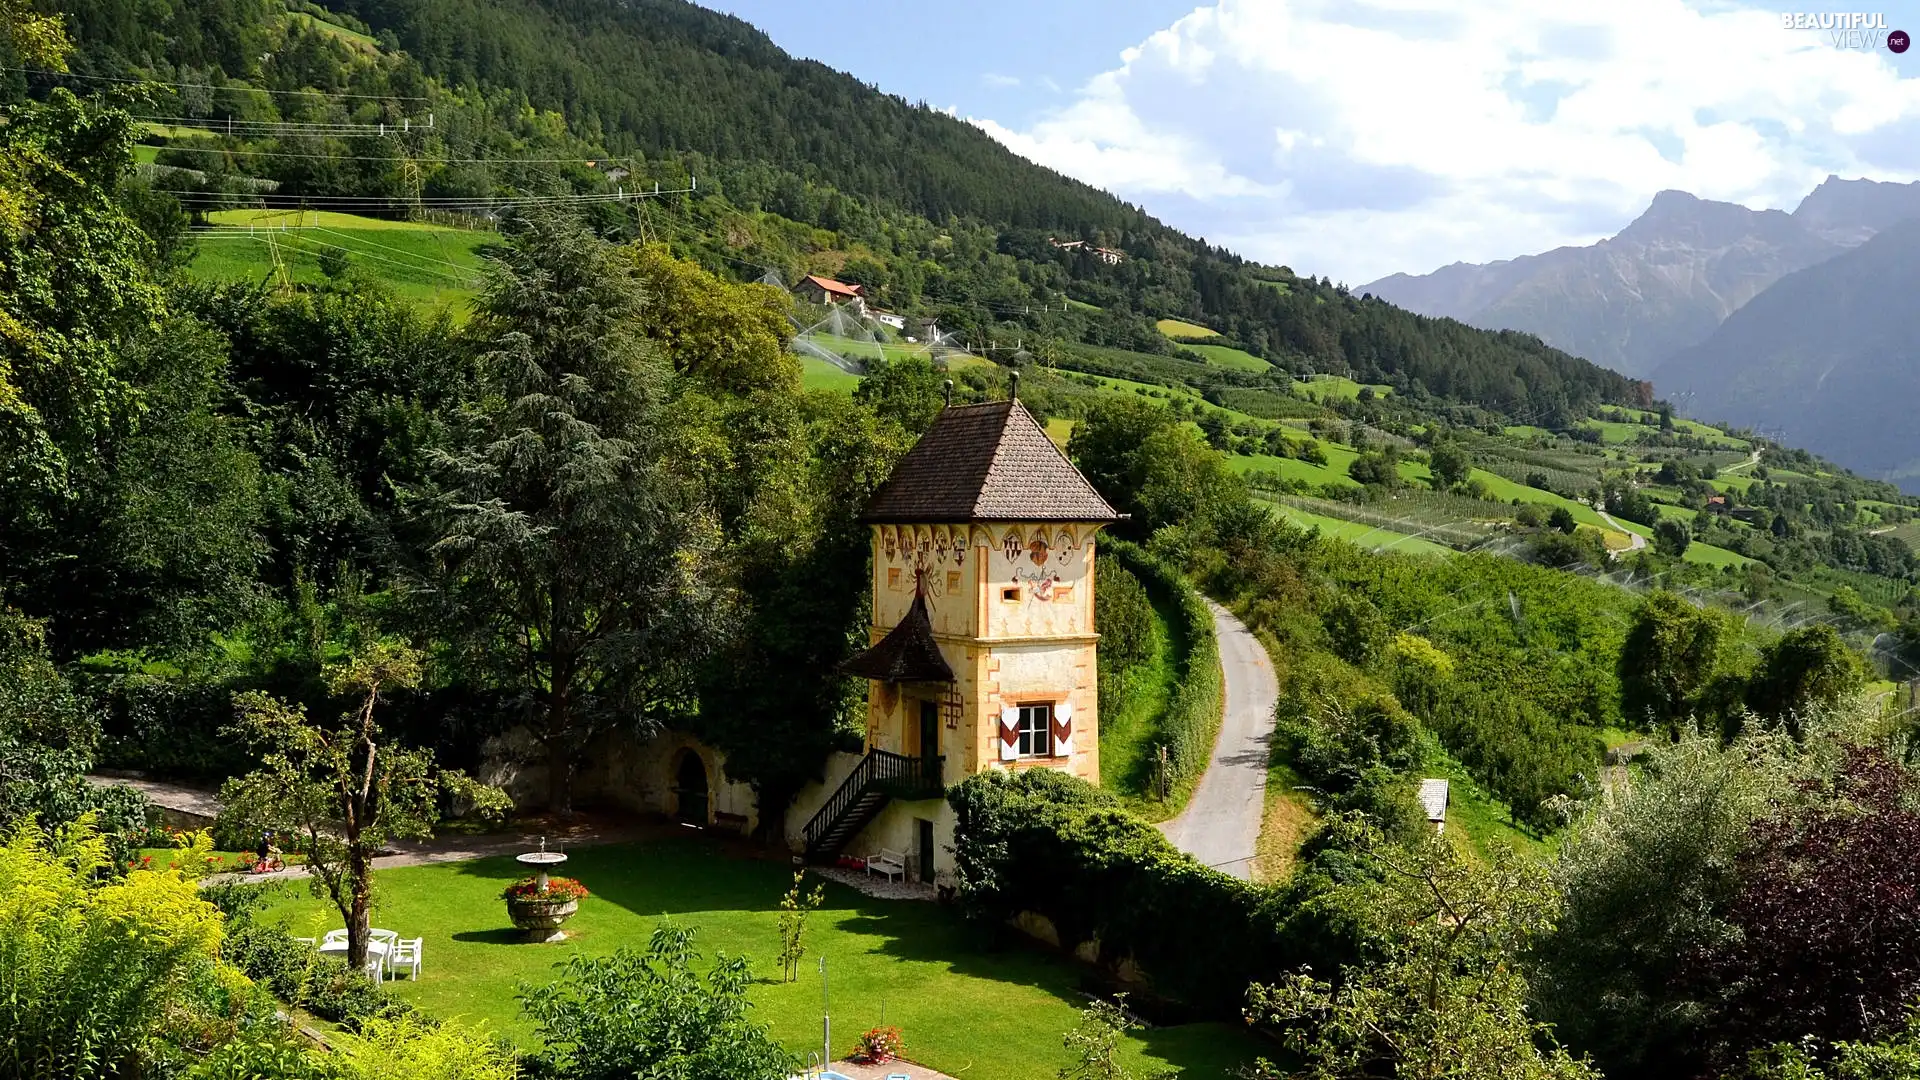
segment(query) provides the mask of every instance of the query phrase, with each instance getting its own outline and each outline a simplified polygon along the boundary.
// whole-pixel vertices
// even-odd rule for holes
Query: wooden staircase
[[[943,758],[911,757],[877,749],[869,751],[860,763],[803,829],[806,858],[811,862],[828,862],[838,856],[849,842],[895,798],[920,799],[937,797],[944,792],[940,774]]]

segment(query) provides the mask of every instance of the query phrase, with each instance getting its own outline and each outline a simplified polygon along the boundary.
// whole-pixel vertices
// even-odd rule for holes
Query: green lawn
[[[1236,370],[1259,372],[1268,370],[1273,366],[1266,361],[1245,351],[1226,346],[1193,344],[1183,346],[1204,356],[1210,365]]]
[[[1227,457],[1227,465],[1233,471],[1243,473],[1256,470],[1277,473],[1289,479],[1302,480],[1312,484],[1351,487],[1359,486],[1347,473],[1347,467],[1359,456],[1351,448],[1321,441],[1319,445],[1328,460],[1324,466],[1297,459],[1264,455],[1236,455]]]
[[[479,285],[482,266],[481,247],[500,242],[497,234],[410,221],[378,219],[324,211],[230,210],[211,213],[208,220],[227,231],[194,235],[196,255],[188,270],[192,276],[207,280],[267,281],[274,273],[272,240],[294,283],[313,285],[326,281],[319,262],[321,254],[344,252],[355,271],[382,283],[403,298],[435,306],[448,305],[457,316],[464,316]],[[275,231],[251,235],[233,233],[233,228],[270,225]]]
[[[799,356],[802,369],[802,386],[807,389],[822,389],[850,394],[860,384],[860,377],[817,357]]]
[[[956,1077],[1001,1080],[1051,1080],[1070,1060],[1060,1038],[1077,1020],[1081,969],[1035,946],[991,943],[948,910],[929,903],[873,900],[834,884],[809,924],[802,978],[792,985],[766,981],[776,973],[778,902],[792,881],[786,861],[726,858],[696,839],[576,849],[566,869],[593,890],[567,928],[571,940],[550,946],[519,943],[497,894],[523,870],[507,857],[380,872],[373,925],[424,938],[422,978],[391,983],[394,992],[441,1017],[480,1023],[530,1046],[536,1034],[521,1015],[514,995],[521,981],[548,981],[555,965],[571,955],[602,956],[622,945],[641,946],[661,919],[698,929],[697,945],[709,962],[716,951],[747,957],[760,981],[749,993],[757,1014],[790,1049],[803,1053],[820,1045],[822,987],[816,961],[827,960],[835,1051],[845,1054],[859,1032],[883,1022],[902,1028],[908,1056]],[[1254,1056],[1273,1053],[1237,1024],[1199,1023],[1134,1032],[1126,1040],[1127,1067],[1173,1066],[1191,1080],[1222,1078]],[[287,891],[267,912],[300,936],[316,936],[339,925],[338,914],[303,892]]]
[[[1202,339],[1220,336],[1218,332],[1204,326],[1170,318],[1163,318],[1156,321],[1156,328],[1166,336],[1177,340],[1194,339]]]
[[[865,341],[816,332],[802,336],[808,341],[838,355],[867,359],[877,359],[883,357],[890,361],[900,360],[915,356],[931,357],[928,347],[922,344]]]
[[[1072,308],[1084,311],[1097,312],[1105,310],[1099,306],[1068,298],[1065,303]]]
[[[1599,431],[1602,443],[1608,445],[1620,445],[1632,442],[1642,433],[1655,432],[1659,429],[1638,424],[1615,421],[1604,421],[1588,419],[1578,423],[1580,428]]]

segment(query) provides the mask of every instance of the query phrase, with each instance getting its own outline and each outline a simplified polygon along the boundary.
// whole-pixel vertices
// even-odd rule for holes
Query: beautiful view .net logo
[[[1875,50],[1883,46],[1897,54],[1906,52],[1911,43],[1910,37],[1904,30],[1888,29],[1885,13],[1797,13],[1789,12],[1782,15],[1784,29],[1824,31],[1831,35],[1833,45],[1838,48],[1865,50]]]

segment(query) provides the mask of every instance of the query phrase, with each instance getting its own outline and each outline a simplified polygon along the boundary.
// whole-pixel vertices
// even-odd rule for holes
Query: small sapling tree
[[[782,900],[779,921],[781,948],[779,956],[783,968],[784,982],[797,981],[800,962],[806,951],[804,941],[805,925],[809,914],[820,906],[824,899],[824,886],[818,886],[809,894],[803,892],[804,876],[803,872],[794,874],[792,887]]]

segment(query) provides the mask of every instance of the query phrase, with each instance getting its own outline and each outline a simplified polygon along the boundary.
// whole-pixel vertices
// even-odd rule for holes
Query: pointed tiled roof
[[[869,503],[862,520],[874,523],[952,523],[974,521],[1048,521],[1111,522],[1120,517],[1047,436],[1043,428],[1017,400],[946,407],[920,441],[905,455]]]
[[[841,670],[845,674],[888,682],[953,682],[954,675],[935,642],[924,595],[920,592],[915,598],[906,615],[882,640],[843,664]]]

